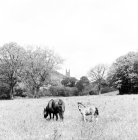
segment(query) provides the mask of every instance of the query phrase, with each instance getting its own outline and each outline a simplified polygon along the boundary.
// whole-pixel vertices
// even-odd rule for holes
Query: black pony
[[[58,120],[58,113],[59,115],[59,116],[63,121],[65,108],[65,103],[62,101],[64,100],[58,99],[53,100],[55,99],[51,99],[48,103],[46,107],[45,109],[44,107],[44,118],[47,118],[49,114],[51,120],[51,114],[53,114],[53,120],[54,118],[54,114],[56,116],[56,120]]]

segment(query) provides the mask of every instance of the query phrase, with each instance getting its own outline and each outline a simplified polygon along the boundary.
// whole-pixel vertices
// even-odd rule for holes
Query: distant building
[[[70,68],[68,71],[66,68],[66,77],[70,77]]]

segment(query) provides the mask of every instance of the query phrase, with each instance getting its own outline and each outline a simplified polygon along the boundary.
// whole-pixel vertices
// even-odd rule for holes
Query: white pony
[[[83,117],[84,122],[86,122],[86,116],[92,115],[91,116],[92,121],[94,117],[96,120],[97,121],[98,121],[98,117],[99,113],[98,108],[93,106],[86,106],[80,102],[78,102],[78,108],[81,113]]]

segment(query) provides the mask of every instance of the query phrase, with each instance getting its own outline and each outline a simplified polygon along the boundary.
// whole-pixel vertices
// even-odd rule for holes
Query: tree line
[[[51,76],[54,71],[56,72],[60,68],[64,61],[64,59],[58,54],[52,50],[45,46],[43,48],[40,46],[36,46],[34,49],[34,46],[28,45],[26,48],[14,42],[12,42],[3,45],[0,49],[0,98],[5,97],[12,99],[14,95],[15,91],[28,92],[33,97],[39,97],[41,87],[51,85],[55,82],[51,80]],[[117,89],[119,90],[119,94],[124,94],[137,93],[138,89],[138,52],[129,52],[129,53],[116,59],[110,67],[104,64],[99,64],[91,68],[86,76],[82,76],[79,80],[74,77],[66,77],[62,79],[60,85],[54,85],[49,88],[49,90],[54,96],[63,95],[61,96],[84,95],[88,95],[99,94]],[[17,88],[19,83],[26,86],[24,88]]]

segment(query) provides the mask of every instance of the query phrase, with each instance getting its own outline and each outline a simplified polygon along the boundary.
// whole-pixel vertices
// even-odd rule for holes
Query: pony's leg
[[[96,124],[98,122],[98,118],[99,117],[95,116]]]
[[[51,120],[51,113],[49,113],[50,117]]]
[[[59,113],[59,116],[62,121],[64,119],[63,115],[64,117],[64,112],[60,112],[62,113]]]
[[[54,112],[53,114],[53,120],[54,118]]]
[[[91,117],[91,121],[93,121],[94,117],[92,113]]]
[[[58,119],[58,114],[56,112],[55,116],[56,114],[56,122]]]
[[[85,123],[86,121],[86,117],[83,113],[83,119]]]

